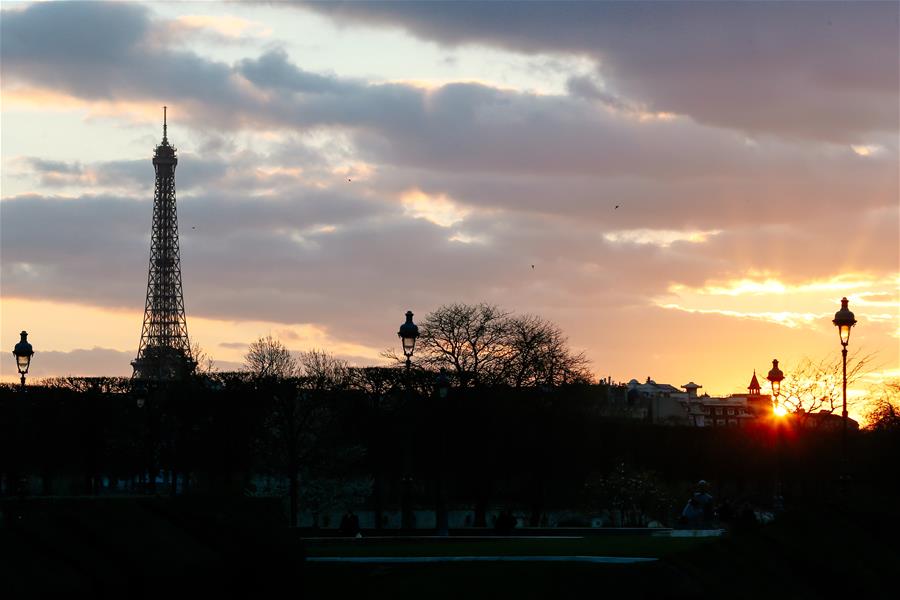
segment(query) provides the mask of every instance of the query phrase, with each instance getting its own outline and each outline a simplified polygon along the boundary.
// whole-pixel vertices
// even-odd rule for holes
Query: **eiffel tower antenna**
[[[155,149],[152,162],[156,173],[147,293],[141,336],[137,358],[132,362],[134,379],[158,382],[171,381],[181,379],[192,373],[196,365],[192,356],[188,337],[183,299],[174,174],[177,164],[176,149],[169,144],[167,137],[166,107],[164,107],[163,140]]]

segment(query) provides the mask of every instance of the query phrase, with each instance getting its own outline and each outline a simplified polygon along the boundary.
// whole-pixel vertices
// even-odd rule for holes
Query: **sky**
[[[152,151],[161,138],[162,105],[168,106],[168,136],[180,156],[176,176],[185,303],[189,334],[224,369],[239,368],[248,343],[270,333],[297,351],[321,347],[356,364],[381,364],[407,309],[421,318],[444,303],[489,301],[517,313],[535,313],[560,325],[575,349],[586,352],[598,377],[701,384],[709,394],[736,393],[779,358],[783,369],[841,351],[831,319],[846,295],[858,319],[850,348],[877,355],[868,383],[900,375],[900,205],[898,193],[900,6],[896,2],[824,3],[221,3],[4,3],[0,20],[0,182],[0,346],[11,349],[25,328],[35,349],[32,375],[129,375],[139,341],[146,285],[153,189]],[[5,381],[16,375],[9,351],[0,363]]]

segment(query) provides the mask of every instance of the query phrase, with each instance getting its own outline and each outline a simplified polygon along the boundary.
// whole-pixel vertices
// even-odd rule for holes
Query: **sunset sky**
[[[16,372],[10,351],[24,328],[35,348],[33,376],[129,374],[137,350],[145,295],[154,176],[150,157],[162,134],[162,105],[168,105],[169,139],[178,148],[177,189],[185,302],[189,333],[225,370],[239,367],[249,342],[270,332],[294,350],[324,348],[357,364],[381,364],[407,308],[420,319],[443,303],[484,301],[551,319],[591,358],[597,377],[699,383],[711,394],[741,391],[756,368],[763,376],[777,357],[786,373],[805,356],[816,360],[841,349],[831,319],[845,294],[858,319],[850,347],[878,354],[872,379],[900,375],[900,216],[898,160],[898,3],[458,3],[328,4],[170,3],[4,3],[2,15],[2,376],[8,381]]]

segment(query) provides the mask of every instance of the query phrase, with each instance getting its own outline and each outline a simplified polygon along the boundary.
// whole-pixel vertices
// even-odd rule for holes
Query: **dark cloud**
[[[59,83],[71,85],[78,89],[89,89],[90,81],[78,82],[78,78],[93,71],[102,76],[105,68],[125,68],[134,57],[135,44],[143,39],[150,29],[148,10],[134,3],[72,2],[67,3],[36,3],[20,8],[4,9],[1,22],[3,62],[11,65],[28,64]],[[83,64],[83,70],[66,74],[65,70],[54,68],[53,63],[61,57],[66,57],[70,64]]]
[[[627,328],[669,330],[672,312],[646,307],[673,284],[694,285],[772,271],[787,282],[856,271],[882,276],[898,271],[896,115],[884,117],[886,102],[896,111],[896,75],[882,72],[892,41],[870,16],[883,8],[860,5],[859,17],[834,4],[834,35],[825,36],[818,19],[828,6],[616,4],[425,4],[313,6],[352,22],[393,23],[445,44],[490,43],[522,52],[587,54],[598,60],[598,74],[570,74],[566,95],[538,95],[457,82],[426,90],[402,83],[376,84],[307,71],[278,49],[228,64],[159,43],[167,24],[133,4],[34,4],[2,12],[3,87],[21,82],[86,98],[178,103],[179,123],[187,128],[177,174],[185,303],[191,317],[315,324],[335,338],[382,348],[396,342],[396,327],[409,307],[422,316],[442,303],[489,301],[556,319],[578,342],[601,339],[622,356],[592,356],[598,363],[641,364],[648,347],[634,342]],[[45,189],[0,201],[3,294],[140,310],[144,300],[153,179],[149,155],[104,162],[92,160],[88,153],[71,163],[32,156],[22,162]],[[470,213],[448,228],[410,216],[399,200],[414,188],[434,198],[444,196]],[[725,317],[688,316],[689,327],[651,341],[663,360],[676,360],[690,329],[717,324],[697,339],[721,349]],[[676,241],[664,246],[609,239],[633,232],[717,231],[703,243]],[[849,139],[882,146],[865,158],[852,152]],[[259,129],[274,136],[258,147],[240,138]],[[368,174],[349,183],[343,172],[359,161]],[[111,373],[126,369],[129,357],[116,357]],[[689,114],[661,120],[655,110]],[[244,342],[224,342],[223,349],[243,348]],[[328,141],[314,146],[311,129]],[[116,31],[107,39],[95,34],[106,28]]]
[[[229,349],[237,349],[244,350],[248,348],[248,343],[244,342],[219,342],[218,346]]]
[[[229,98],[234,102],[251,103],[231,76],[232,69],[225,64],[207,60],[189,51],[170,51],[152,44],[151,32],[154,25],[146,8],[134,4],[98,2],[36,3],[21,9],[4,9],[0,27],[0,50],[3,56],[4,80],[8,77],[66,92],[85,99],[145,98],[160,96],[181,98],[187,102],[208,102],[215,106],[216,99]]]
[[[595,58],[600,72],[617,94],[655,110],[686,114],[698,121],[752,132],[858,142],[873,132],[895,132],[898,125],[898,58],[900,51],[897,3],[839,3],[609,2],[557,3],[553,2],[413,3],[371,2],[309,2],[305,8],[330,16],[343,27],[354,23],[403,28],[417,36],[448,45],[473,44],[495,45],[520,52],[585,54]]]
[[[378,347],[385,343],[383,328],[409,306],[426,311],[450,300],[509,302],[509,298],[537,313],[582,310],[615,297],[619,307],[646,305],[648,298],[664,293],[672,283],[701,287],[706,281],[742,276],[746,269],[781,272],[785,281],[831,276],[837,272],[893,273],[897,270],[896,211],[846,224],[829,212],[809,215],[802,225],[784,223],[768,226],[755,223],[733,224],[704,243],[675,242],[668,246],[608,241],[603,233],[616,227],[505,210],[502,220],[488,214],[472,214],[456,227],[444,228],[406,215],[387,199],[377,202],[320,190],[305,190],[285,197],[231,196],[220,193],[188,197],[180,202],[185,300],[190,315],[228,320],[263,320],[287,323],[316,323],[340,339],[351,339]],[[143,301],[150,203],[112,197],[50,198],[31,196],[2,201],[2,273],[5,294],[139,309]],[[482,241],[466,244],[449,240],[458,230]],[[845,235],[854,240],[851,252],[833,241]]]
[[[544,96],[506,91],[475,84],[448,84],[429,92],[402,84],[370,85],[307,72],[289,62],[282,51],[270,51],[258,59],[246,59],[233,67],[194,55],[146,45],[138,35],[129,47],[109,49],[121,55],[99,59],[98,65],[71,60],[65,43],[50,44],[56,53],[51,61],[47,48],[32,54],[27,44],[40,45],[41,41],[18,35],[4,58],[4,76],[54,87],[87,98],[106,96],[131,100],[159,97],[160,91],[188,106],[189,117],[196,126],[294,128],[332,127],[350,132],[359,152],[370,161],[453,171],[562,173],[607,176],[682,177],[767,168],[807,154],[806,146],[769,146],[776,152],[756,152],[741,135],[695,124],[689,119],[638,121],[632,110],[626,114],[597,107],[596,99],[607,107],[625,102],[583,80],[571,79],[577,96]],[[11,30],[49,29],[51,23],[63,30],[71,27],[69,11],[28,8],[5,16],[3,25]],[[73,23],[91,31],[118,13],[127,24],[143,18],[149,24],[129,27],[140,33],[152,25],[147,13],[114,5],[85,9]],[[278,94],[259,94],[238,83],[245,77],[259,90],[278,90]]]
[[[250,81],[261,88],[295,92],[319,94],[337,94],[358,92],[359,85],[341,81],[332,76],[325,76],[304,71],[289,62],[287,54],[283,49],[274,49],[267,52],[257,59],[247,59],[240,61],[237,68],[240,73]]]
[[[621,111],[635,112],[637,108],[629,105],[621,99],[610,93],[603,91],[591,77],[581,75],[569,77],[566,83],[566,88],[569,95],[586,99],[591,101],[595,101],[614,109]]]
[[[39,174],[64,175],[79,175],[83,173],[83,168],[80,162],[72,162],[49,160],[36,157],[29,157],[24,160],[32,170]]]
[[[758,227],[775,224],[796,224],[809,218],[843,223],[848,198],[853,198],[854,209],[861,213],[885,207],[897,207],[899,173],[894,154],[863,158],[846,149],[840,152],[806,154],[764,144],[740,150],[747,160],[719,160],[719,167],[704,175],[701,164],[695,174],[664,171],[655,178],[649,168],[636,174],[624,167],[620,175],[613,173],[559,175],[552,173],[459,172],[398,168],[385,174],[377,184],[386,192],[399,193],[412,181],[431,194],[444,194],[469,207],[542,215],[549,218],[588,222],[600,232],[624,229],[728,229],[752,224]],[[693,146],[686,141],[685,151]]]

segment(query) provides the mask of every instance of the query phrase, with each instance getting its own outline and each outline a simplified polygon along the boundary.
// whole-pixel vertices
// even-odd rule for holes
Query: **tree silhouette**
[[[279,340],[268,335],[251,343],[244,357],[246,370],[253,374],[258,379],[281,379],[293,376],[297,368],[297,363],[285,345]]]
[[[821,412],[833,413],[842,409],[842,365],[840,355],[834,356],[829,355],[817,361],[807,358],[802,359],[794,368],[785,368],[785,378],[781,385],[781,393],[780,398],[790,412],[800,415]],[[858,349],[847,358],[847,382],[848,388],[873,369],[874,354],[863,354]],[[854,403],[848,399],[848,406]]]
[[[418,366],[434,371],[445,367],[461,388],[488,385],[507,385],[518,388],[530,386],[588,382],[593,378],[588,368],[589,362],[583,353],[573,352],[559,327],[547,320],[535,315],[514,315],[495,305],[485,303],[471,304],[454,303],[442,306],[427,315],[420,327],[420,335],[414,360]],[[385,354],[399,364],[403,360],[392,351]]]
[[[351,383],[350,371],[347,363],[322,350],[301,351],[296,359],[281,341],[269,335],[260,338],[251,344],[245,357],[245,367],[255,375],[257,390],[271,402],[264,419],[264,452],[273,466],[287,478],[291,525],[296,527],[299,510],[301,470],[319,450],[320,435],[333,416],[332,400],[334,395],[347,390]]]
[[[872,403],[867,415],[868,429],[875,431],[900,432],[900,379],[894,379],[883,383],[879,394]]]

